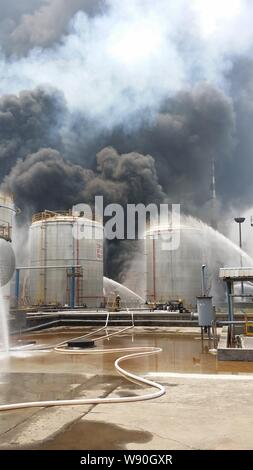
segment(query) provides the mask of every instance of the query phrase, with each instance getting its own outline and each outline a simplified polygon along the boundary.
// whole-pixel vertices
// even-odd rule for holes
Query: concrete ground
[[[153,360],[144,366],[127,364],[129,370],[140,370],[141,374],[164,385],[166,389],[166,395],[156,400],[124,404],[105,404],[95,405],[28,409],[0,413],[0,449],[88,449],[92,450],[119,449],[253,449],[253,417],[252,413],[253,401],[253,369],[251,364],[245,369],[229,371],[227,362],[226,369],[219,369],[215,357],[211,358],[214,369],[200,373],[198,359],[203,360],[202,352],[196,353],[196,344],[200,351],[200,342],[195,330],[193,337],[194,345],[194,362],[190,371],[178,366],[177,370],[169,367],[165,355],[160,365]],[[115,374],[110,364],[114,362],[115,357],[105,360],[100,368],[89,360],[89,366],[85,367],[84,358],[76,359],[68,365],[68,359],[64,358],[61,368],[58,362],[54,364],[54,357],[45,355],[37,360],[33,359],[31,370],[27,371],[29,362],[15,360],[10,368],[0,373],[1,403],[20,401],[67,398],[125,396],[143,394],[143,389],[126,381]],[[157,347],[161,338],[164,346],[164,338],[167,333],[162,332],[155,340]],[[186,364],[191,354],[187,345],[185,358]],[[162,355],[172,354],[168,345],[168,351],[164,351]],[[166,340],[177,342],[168,335]],[[138,334],[134,341],[138,342]]]

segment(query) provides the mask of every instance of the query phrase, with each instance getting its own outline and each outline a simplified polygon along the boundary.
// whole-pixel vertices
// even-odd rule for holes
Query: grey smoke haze
[[[241,58],[234,62],[232,71],[230,72],[231,92],[233,99],[234,108],[236,119],[236,143],[234,157],[231,164],[226,169],[226,173],[222,175],[218,175],[219,179],[219,184],[223,185],[225,198],[234,204],[235,198],[237,204],[241,209],[247,207],[252,207],[253,187],[253,181],[252,177],[253,167],[253,136],[252,132],[253,112],[253,60],[248,58]]]
[[[121,204],[159,202],[165,199],[182,204],[183,211],[203,217],[210,197],[211,163],[215,158],[217,178],[217,192],[223,212],[230,204],[243,209],[252,203],[253,142],[251,129],[253,114],[253,34],[251,24],[253,5],[249,0],[192,1],[142,0],[69,1],[65,0],[1,2],[0,38],[2,49],[0,60],[0,177],[5,188],[15,193],[17,202],[24,212],[46,209],[63,209],[77,202],[93,202],[94,195],[103,194],[106,203],[117,202]],[[119,244],[110,244],[108,251],[107,273],[116,277],[127,267],[135,248],[126,242]]]
[[[20,1],[12,0],[8,2],[1,0],[0,5],[1,17],[0,30],[1,45],[5,53],[9,55],[13,54],[17,56],[25,55],[31,49],[35,47],[49,47],[61,38],[63,34],[67,32],[68,26],[71,19],[77,11],[83,11],[91,17],[98,11],[102,10],[103,0],[18,0]]]
[[[21,18],[23,14],[31,13],[37,9],[43,2],[43,0],[18,0],[20,1],[12,0],[7,1],[5,0],[0,0],[1,20],[1,25],[5,21],[13,22],[11,23],[15,24]]]
[[[18,0],[20,1],[12,0],[7,1],[5,0],[0,0],[0,38],[1,48],[7,55],[12,53],[17,54],[16,45],[12,45],[11,36],[22,20],[23,15],[31,15],[44,3],[43,0]]]
[[[201,80],[209,80],[215,85],[224,85],[224,73],[232,67],[231,57],[247,53],[251,50],[253,42],[253,32],[251,26],[253,3],[246,0],[235,0],[228,5],[227,0],[210,2],[197,0],[190,2],[186,0],[169,1],[165,0],[131,0],[124,2],[117,0],[105,0],[103,8],[99,7],[92,17],[84,11],[78,11],[72,20],[67,33],[50,48],[36,47],[25,57],[18,60],[2,56],[0,63],[1,93],[15,92],[44,84],[59,88],[64,94],[69,107],[82,112],[100,128],[111,128],[119,124],[134,128],[142,119],[142,114],[146,113],[151,120],[165,98],[188,86],[192,86]],[[64,2],[65,6],[57,17],[49,15],[42,22],[42,26],[35,26],[36,35],[46,33],[53,20],[56,30],[64,12],[71,17],[71,12],[67,13],[74,2]],[[41,18],[41,9],[37,9],[32,16]],[[54,9],[60,0],[56,0],[47,6]],[[240,31],[240,35],[236,35],[235,31]]]

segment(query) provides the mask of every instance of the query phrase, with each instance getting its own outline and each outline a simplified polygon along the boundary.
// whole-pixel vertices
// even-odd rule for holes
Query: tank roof
[[[157,232],[169,231],[182,230],[188,230],[201,231],[201,228],[199,227],[191,226],[183,224],[179,224],[181,225],[172,225],[174,226],[168,225],[160,225],[150,226],[146,231],[146,235],[151,234]]]
[[[1,203],[5,202],[6,204],[6,202],[11,203],[15,202],[14,201],[13,195],[10,193],[8,193],[0,191],[0,199]]]
[[[62,221],[72,221],[78,219],[79,217],[75,215],[74,216],[71,209],[67,211],[52,211],[46,210],[42,212],[36,213],[32,216],[32,224],[34,224],[42,222],[46,222],[51,221],[49,222]],[[82,217],[86,220],[92,221],[92,222],[101,224],[103,223],[99,220],[94,219],[96,218],[90,218],[85,215]]]

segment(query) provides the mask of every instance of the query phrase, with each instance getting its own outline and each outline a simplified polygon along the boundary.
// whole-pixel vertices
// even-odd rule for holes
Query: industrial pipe
[[[73,310],[75,307],[75,275],[75,269],[73,266],[71,269],[71,285],[70,302],[70,306]]]
[[[70,269],[72,270],[71,283],[71,303],[75,305],[75,278],[74,280],[75,274],[75,269],[83,267],[81,265],[61,266],[54,266],[42,265],[40,266],[29,266],[17,267],[16,270],[15,289],[15,293],[16,303],[18,306],[19,302],[20,278],[20,271],[23,270],[29,270],[48,269]],[[74,288],[74,292],[73,294],[73,290]]]
[[[206,292],[205,279],[205,271],[206,265],[203,264],[201,270],[201,274],[202,290],[202,295],[203,297],[206,296]]]
[[[47,322],[36,326],[18,330],[19,331],[14,331],[10,332],[11,337],[12,336],[17,335],[21,333],[26,333],[40,331],[40,330],[56,324],[58,325],[63,321],[61,320],[52,320],[54,321]]]

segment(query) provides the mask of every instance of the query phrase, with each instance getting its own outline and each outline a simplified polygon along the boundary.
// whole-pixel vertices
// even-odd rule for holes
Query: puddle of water
[[[55,400],[88,396],[102,396],[114,389],[117,396],[135,395],[137,392],[134,385],[127,382],[118,375],[114,367],[114,360],[122,354],[76,355],[57,354],[54,350],[31,352],[24,350],[12,352],[8,359],[0,361],[0,403],[12,403],[26,401]],[[155,330],[139,329],[97,342],[97,349],[120,348],[136,346],[149,346],[162,348],[163,352],[159,354],[126,361],[124,367],[140,375],[150,373],[182,373],[187,374],[194,373],[199,377],[203,374],[237,374],[253,374],[253,363],[227,362],[218,362],[216,357],[207,352],[214,346],[206,341],[202,344],[197,329],[188,334],[185,330],[182,334],[159,328]],[[152,436],[147,432],[139,432],[125,429],[106,423],[89,421],[84,419],[68,428],[52,439],[42,444],[41,449],[123,449],[128,443],[149,442]],[[21,339],[27,341],[36,340],[36,345],[49,345],[53,346],[67,339],[76,337],[84,334],[85,330],[73,329],[58,329],[25,336]],[[21,422],[32,414],[34,409],[0,415],[0,429],[7,430]],[[173,381],[165,379],[173,387]]]
[[[76,390],[84,381],[84,376],[64,374],[30,373],[13,373],[1,374],[0,395],[1,399],[1,403],[8,403],[26,401],[39,401],[49,399],[55,400],[56,399],[72,398],[76,392]]]
[[[8,359],[0,361],[0,403],[12,403],[26,401],[52,400],[90,396],[96,397],[106,395],[115,389],[114,395],[122,397],[137,394],[136,386],[127,382],[118,375],[114,367],[114,361],[121,354],[89,355],[66,355],[56,353],[52,350],[32,352],[25,350],[13,352]],[[197,329],[188,334],[186,330],[181,334],[157,327],[156,330],[140,329],[129,332],[97,342],[97,349],[120,348],[135,346],[153,346],[163,348],[162,354],[125,361],[124,367],[138,374],[157,373],[182,373],[186,374],[195,373],[199,378],[203,374],[229,374],[253,374],[253,363],[227,362],[219,362],[216,357],[207,352],[214,346],[206,341],[201,343],[199,333]],[[129,430],[116,425],[85,419],[81,419],[50,439],[33,448],[45,450],[50,449],[88,449],[92,450],[123,449],[130,443],[148,443],[153,437],[149,432]],[[37,345],[55,345],[67,339],[76,337],[86,332],[82,329],[59,329],[25,336],[21,339],[26,341],[35,340]],[[0,428],[2,433],[22,423],[38,409],[0,414]],[[177,385],[171,380],[166,379],[166,384],[172,387]]]
[[[253,363],[248,362],[221,362],[213,355],[208,352],[213,346],[212,342],[205,341],[203,345],[197,330],[192,334],[176,334],[156,329],[156,331],[135,331],[99,341],[95,344],[98,349],[120,348],[138,346],[153,346],[162,348],[163,352],[154,356],[149,356],[138,359],[126,361],[125,366],[134,372],[144,373],[151,372],[214,373],[253,373]],[[31,353],[26,350],[12,353],[8,361],[1,361],[1,372],[34,372],[44,373],[48,372],[61,373],[67,373],[96,374],[100,375],[109,374],[116,374],[113,363],[120,353],[100,355],[66,355],[58,354],[53,351],[39,351]],[[25,341],[35,340],[37,345],[55,345],[64,340],[84,334],[84,330],[57,330],[34,334],[23,337]],[[104,334],[99,332],[98,336]]]

